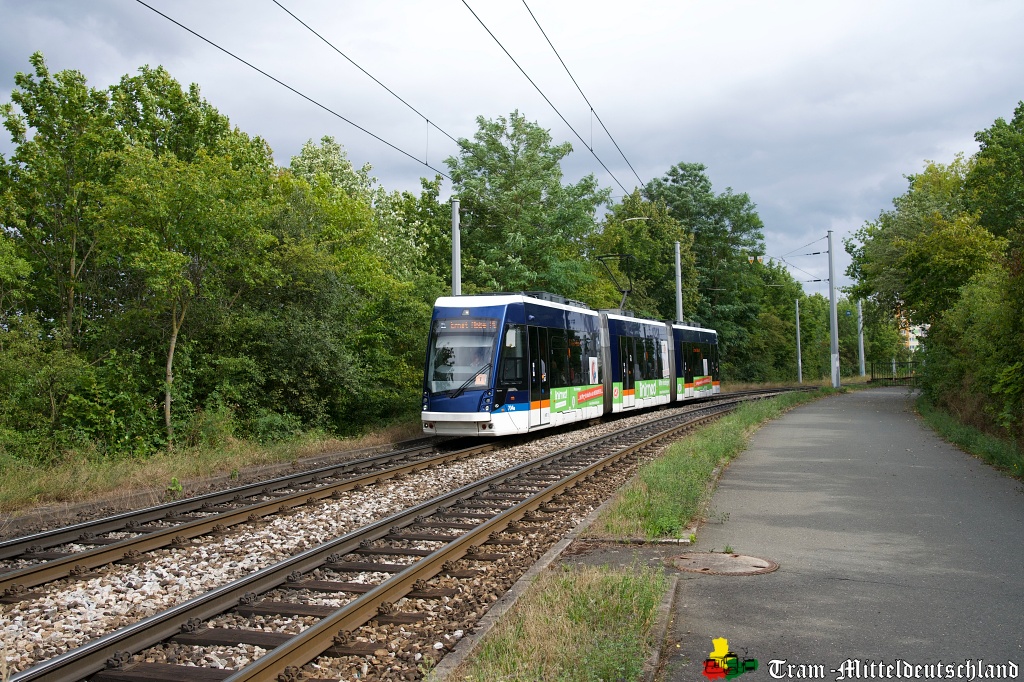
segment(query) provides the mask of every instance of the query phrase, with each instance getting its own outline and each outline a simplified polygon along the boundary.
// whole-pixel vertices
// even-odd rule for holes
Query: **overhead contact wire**
[[[645,184],[642,180],[629,161],[615,139],[607,128],[589,100],[584,93],[552,42],[527,4],[526,0],[522,0],[525,7],[554,53],[559,60],[571,80],[590,109],[592,115],[597,119],[601,126],[637,179],[641,186]]]
[[[431,121],[427,116],[422,113],[357,63],[304,21],[287,8],[277,0],[272,0],[277,6],[288,14],[351,64],[383,88],[394,97],[415,113],[426,121],[428,125],[432,126],[441,132],[453,142],[458,143],[457,139]]]
[[[447,174],[363,127],[256,66],[153,7],[142,0],[135,1],[215,48],[247,66],[311,103],[414,161],[427,167],[449,180],[452,180]]]
[[[558,109],[530,77],[482,20],[472,9],[465,0],[462,0],[463,3],[484,29],[505,53],[514,64],[565,124],[576,136],[580,141],[591,153],[609,175],[620,187],[625,195],[630,194],[623,185],[585,140],[567,120]]]

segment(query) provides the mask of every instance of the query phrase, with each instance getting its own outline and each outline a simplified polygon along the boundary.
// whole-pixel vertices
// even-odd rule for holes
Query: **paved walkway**
[[[723,550],[772,559],[781,565],[775,573],[743,577],[680,573],[665,676],[669,682],[703,680],[702,666],[715,638],[725,637],[738,656],[758,659],[759,670],[742,675],[742,680],[796,679],[819,668],[769,668],[771,660],[785,660],[787,665],[823,666],[826,679],[850,679],[849,658],[862,661],[861,679],[871,679],[864,664],[903,661],[913,665],[946,664],[1016,664],[1024,676],[1024,490],[1021,485],[937,438],[911,410],[906,388],[870,389],[825,399],[794,410],[756,432],[747,450],[725,471],[712,501],[713,519],[700,529],[696,551]]]

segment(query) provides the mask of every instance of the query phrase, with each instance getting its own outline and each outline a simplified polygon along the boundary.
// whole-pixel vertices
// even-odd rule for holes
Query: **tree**
[[[97,298],[97,291],[89,291],[97,257],[109,235],[109,225],[98,216],[105,185],[117,168],[110,155],[124,146],[124,138],[113,123],[108,93],[87,87],[84,75],[70,70],[51,75],[40,52],[30,58],[34,73],[17,73],[11,103],[0,106],[0,114],[16,148],[9,162],[4,162],[4,182],[8,200],[4,202],[2,223],[16,228],[24,257],[35,271],[50,274],[34,283],[33,300],[43,320],[53,320],[66,348],[76,345],[84,332],[86,316],[82,306]]]
[[[762,223],[749,196],[745,193],[735,194],[730,187],[720,194],[715,195],[703,164],[680,163],[668,170],[664,177],[652,180],[643,190],[647,200],[664,202],[670,215],[681,223],[693,236],[693,245],[700,297],[693,315],[696,320],[719,330],[723,361],[723,374],[736,379],[748,379],[751,356],[747,345],[760,313],[759,300],[763,293],[763,284],[749,265],[748,256],[764,253]]]
[[[121,225],[120,238],[130,266],[145,282],[147,307],[157,315],[164,316],[169,327],[166,352],[164,399],[164,416],[168,442],[173,443],[172,401],[173,367],[179,336],[191,307],[201,296],[231,299],[243,287],[250,286],[268,275],[263,254],[275,241],[263,228],[265,197],[270,177],[261,177],[261,167],[236,169],[230,155],[214,156],[201,149],[192,162],[184,162],[169,153],[157,157],[146,148],[134,147],[125,154],[113,197],[107,207],[109,218]],[[237,132],[239,146],[248,147],[248,138]]]
[[[193,82],[186,91],[161,65],[155,68],[143,65],[136,76],[125,75],[111,90],[111,114],[117,127],[125,136],[129,144],[146,148],[158,156],[167,152],[183,162],[192,162],[201,150],[220,150],[232,132],[229,120],[201,97],[199,86]]]
[[[24,298],[25,279],[31,274],[31,268],[28,262],[17,256],[14,240],[0,230],[0,334],[9,327],[9,316],[13,315]],[[0,352],[3,348],[2,340],[0,341]]]
[[[910,322],[934,324],[944,310],[955,304],[961,289],[972,276],[999,255],[1005,247],[1005,241],[993,235],[978,224],[977,214],[965,211],[964,183],[974,164],[959,155],[951,165],[929,163],[921,174],[909,177],[910,189],[894,201],[895,210],[883,212],[876,221],[867,224],[845,243],[853,259],[847,273],[857,281],[851,291],[860,298],[870,297],[888,309],[892,315]]]
[[[304,143],[298,155],[292,157],[289,167],[296,176],[304,179],[312,185],[316,183],[318,177],[323,176],[330,186],[337,188],[350,197],[363,200],[367,204],[371,204],[375,193],[376,178],[370,176],[371,164],[364,164],[358,171],[350,161],[342,145],[331,136],[323,136],[318,146],[311,139]]]
[[[676,310],[674,244],[679,241],[682,270],[684,315],[695,307],[697,299],[696,276],[692,246],[694,236],[684,230],[681,224],[668,214],[665,204],[644,200],[638,190],[611,207],[603,222],[601,231],[592,237],[592,259],[607,254],[619,254],[631,257],[622,261],[605,261],[618,280],[623,283],[628,277],[633,286],[626,306],[639,314],[664,319],[674,319]],[[619,305],[618,296],[611,291],[611,301],[602,301],[606,308]]]
[[[515,111],[509,116],[493,120],[477,117],[478,130],[473,141],[459,139],[460,156],[447,158],[455,193],[459,196],[462,210],[462,258],[465,287],[468,291],[544,289],[567,296],[580,296],[594,278],[584,258],[586,239],[594,230],[594,212],[608,200],[609,191],[599,189],[595,177],[588,175],[575,184],[564,184],[560,162],[573,150],[570,143],[552,146],[550,133]]]
[[[1024,101],[1020,101],[1015,109],[1013,118],[1008,122],[1000,117],[987,129],[976,133],[975,138],[980,146],[975,163],[966,179],[967,203],[971,209],[978,212],[980,225],[996,235],[1005,237],[1014,229],[1024,229],[1024,154]]]

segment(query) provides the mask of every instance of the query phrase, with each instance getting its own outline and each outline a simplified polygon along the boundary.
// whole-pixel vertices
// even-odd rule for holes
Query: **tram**
[[[421,415],[425,434],[501,436],[591,420],[610,414],[643,409],[711,395],[720,391],[717,334],[714,330],[634,317],[619,311],[595,311],[584,304],[541,291],[438,298],[434,308],[426,356]]]

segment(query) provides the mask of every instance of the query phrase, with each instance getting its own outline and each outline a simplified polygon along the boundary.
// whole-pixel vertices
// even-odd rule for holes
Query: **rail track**
[[[309,504],[370,483],[376,483],[494,450],[496,443],[482,443],[468,448],[440,453],[431,445],[400,450],[175,502],[0,542],[0,568],[6,562],[8,570],[0,574],[0,603],[9,603],[28,598],[30,588],[63,578],[84,575],[90,570],[109,563],[137,561],[143,553],[174,545],[184,545],[188,540],[213,532],[223,532],[239,523],[251,523],[266,516]]]
[[[114,562],[137,563],[145,553],[171,546],[182,546],[191,539],[215,532],[219,533],[239,524],[253,522],[266,516],[318,501],[361,486],[403,476],[425,468],[455,461],[493,450],[501,445],[489,442],[440,454],[435,444],[420,445],[298,473],[55,529],[0,541],[0,603],[12,603],[32,597],[30,589],[63,578],[87,575],[92,569]],[[761,395],[757,390],[728,395],[732,397]]]
[[[452,598],[458,588],[442,586],[445,580],[474,580],[480,569],[461,567],[460,563],[498,562],[510,548],[528,541],[508,534],[550,525],[566,510],[552,499],[664,440],[735,407],[742,399],[723,400],[567,448],[500,472],[366,526],[80,646],[14,676],[12,680],[77,680],[89,677],[98,682],[118,680],[256,680],[299,679],[299,669],[325,653],[334,658],[407,655],[412,666],[420,652],[397,652],[384,644],[349,634],[370,622],[379,627],[404,627],[431,617],[436,605]],[[144,651],[167,641],[181,647],[248,647],[250,663],[237,670],[155,663]],[[267,621],[282,618],[302,632],[267,631]],[[409,610],[411,604],[425,604],[425,610]]]
[[[746,399],[766,397],[764,391],[718,396],[718,402],[690,405],[663,418],[501,471],[276,563],[101,636],[49,659],[38,655],[35,666],[16,675],[11,680],[172,680],[186,674],[173,662],[191,664],[186,676],[196,679],[306,679],[295,677],[299,659],[325,643],[322,636],[313,644],[298,644],[293,657],[291,638],[303,632],[333,630],[326,652],[349,662],[349,675],[382,665],[379,656],[403,659],[395,665],[415,668],[443,654],[489,604],[467,584],[497,580],[490,601],[516,579],[484,577],[480,566],[501,566],[536,559],[540,538],[555,537],[575,524],[549,501],[569,488],[585,489],[580,480],[629,463],[631,455]],[[388,453],[144,510],[160,526],[174,507],[191,537],[210,532],[210,543],[238,527],[288,523],[290,514],[306,514],[316,501],[338,497],[336,490],[363,490],[364,500],[384,481],[418,478],[431,459],[446,463],[496,446],[490,442],[438,456],[421,448]],[[111,561],[130,564],[143,560],[120,544],[128,539],[143,540],[161,530],[164,544],[185,538],[167,527],[132,533],[116,530],[132,525],[130,515],[124,515],[16,540],[23,543],[46,534],[55,546],[71,534],[88,532],[87,524],[111,536],[109,545],[98,544],[83,554],[98,567]],[[398,644],[411,628],[421,633],[443,627],[440,610],[453,611],[467,617],[460,627],[435,637],[434,652],[422,648],[424,643]],[[620,453],[573,465],[574,473],[558,468],[627,434],[641,445],[619,447]],[[9,579],[27,568],[1,575],[11,589],[2,601],[15,602],[41,592],[20,587]],[[29,569],[48,571],[65,562],[54,575],[67,578],[69,557],[56,557]],[[287,654],[283,668],[272,674],[255,672]],[[382,650],[380,632],[398,628]],[[266,510],[263,515],[244,506],[249,498]],[[638,429],[655,428],[659,434],[640,438]],[[368,627],[377,635],[347,635],[340,631],[364,632]],[[78,580],[89,579],[90,569],[79,570]],[[418,675],[385,677],[379,679],[418,679]],[[414,601],[422,614],[406,611]],[[556,473],[541,474],[544,465]]]

